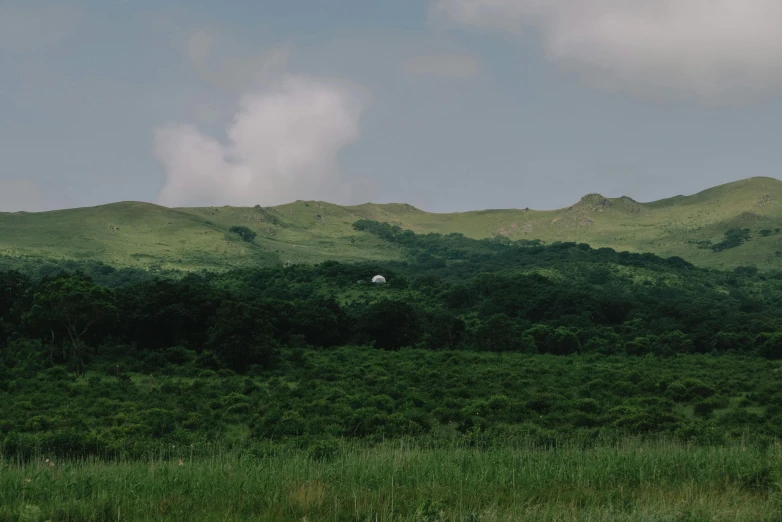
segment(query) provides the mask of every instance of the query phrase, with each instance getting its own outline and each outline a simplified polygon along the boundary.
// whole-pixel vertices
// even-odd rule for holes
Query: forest
[[[46,444],[56,451],[107,451],[162,440],[216,440],[238,425],[249,431],[249,442],[283,439],[418,435],[449,425],[461,434],[528,423],[552,437],[577,432],[707,432],[720,426],[750,430],[756,435],[782,435],[781,398],[772,376],[782,355],[782,275],[745,267],[726,272],[697,268],[680,259],[591,249],[588,245],[467,239],[459,235],[417,235],[382,223],[360,221],[354,225],[404,247],[408,254],[405,262],[302,265],[212,273],[153,273],[94,264],[20,263],[16,271],[10,258],[0,276],[0,388],[13,399],[0,405],[5,452]],[[67,410],[83,399],[91,405],[69,414]],[[385,275],[388,284],[370,284],[374,274]],[[64,433],[71,433],[77,440],[59,445]]]

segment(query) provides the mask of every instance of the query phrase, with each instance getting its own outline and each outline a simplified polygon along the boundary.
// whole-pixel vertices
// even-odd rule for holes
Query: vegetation
[[[465,444],[489,445],[509,439],[526,438],[541,444],[570,441],[616,440],[627,435],[664,435],[682,442],[721,444],[743,437],[767,445],[780,435],[782,416],[776,378],[781,365],[758,358],[694,355],[673,358],[527,355],[422,350],[388,351],[348,347],[331,350],[285,349],[275,368],[240,376],[227,369],[203,369],[194,353],[176,346],[151,355],[126,349],[104,352],[98,362],[94,357],[86,374],[78,376],[58,366],[35,370],[31,355],[13,351],[24,363],[4,370],[2,429],[5,455],[27,457],[43,452],[50,457],[105,457],[142,458],[171,443],[204,456],[211,444],[243,450],[280,446],[324,452],[345,438],[372,442],[411,436],[444,436]]]
[[[0,483],[0,521],[98,521],[131,520],[202,521],[401,520],[424,521],[498,521],[502,520],[549,521],[613,520],[618,521],[659,520],[692,521],[710,520],[769,521],[780,519],[780,491],[772,482],[778,480],[782,458],[778,447],[763,449],[738,445],[705,448],[660,441],[645,442],[631,439],[616,444],[586,447],[570,445],[551,450],[522,442],[487,449],[436,444],[386,443],[373,448],[350,444],[340,447],[327,458],[315,458],[304,452],[279,452],[263,456],[216,451],[207,458],[191,458],[187,449],[170,448],[167,452],[145,461],[53,461],[42,455],[33,460],[6,464]]]
[[[244,242],[252,243],[258,234],[245,226],[234,226],[230,228],[230,232],[238,235]]]
[[[720,252],[727,249],[737,247],[749,240],[751,236],[751,232],[749,228],[741,229],[736,228],[728,230],[724,235],[725,239],[717,244],[713,245],[712,250],[716,252]],[[763,232],[771,232],[764,229],[760,231],[763,237],[770,235],[771,234]]]
[[[580,243],[494,238],[478,240],[459,234],[419,234],[388,223],[359,218],[350,229],[396,253],[395,260],[281,265],[209,272],[120,270],[95,262],[4,260],[0,276],[0,491],[0,520],[229,520],[376,519],[419,520],[582,519],[775,520],[780,516],[782,397],[778,385],[782,357],[782,272],[740,266],[728,271],[700,268],[680,258],[621,252]],[[375,274],[385,275],[388,285],[370,284]]]
[[[782,358],[782,275],[749,269],[721,272],[697,268],[681,259],[592,249],[586,245],[498,239],[477,241],[458,235],[418,235],[387,224],[363,220],[354,226],[401,249],[408,261],[354,264],[327,263],[133,279],[112,288],[98,284],[84,273],[65,273],[38,278],[15,271],[1,273],[2,390],[13,400],[0,404],[5,452],[29,455],[42,447],[54,454],[140,456],[164,439],[177,444],[194,444],[233,438],[242,448],[261,439],[301,445],[353,437],[373,439],[431,434],[445,427],[465,438],[487,433],[502,439],[506,430],[523,428],[544,440],[661,433],[687,440],[723,441],[751,430],[756,438],[782,435],[782,412],[774,376]],[[388,277],[388,285],[368,284],[377,272]]]
[[[431,214],[404,204],[340,206],[322,202],[299,201],[275,207],[220,207],[171,209],[149,204],[126,202],[96,207],[39,213],[0,213],[0,255],[54,260],[99,261],[117,267],[195,271],[205,268],[214,271],[243,267],[272,266],[281,263],[317,263],[329,260],[344,262],[400,260],[403,252],[377,237],[352,228],[352,224],[361,219],[386,222],[417,233],[460,233],[469,238],[480,239],[502,236],[512,240],[540,240],[545,243],[576,242],[622,251],[654,253],[662,257],[679,256],[699,266],[727,269],[753,264],[763,269],[782,269],[782,249],[778,231],[782,217],[782,182],[769,178],[753,178],[713,188],[691,196],[681,196],[644,204],[626,197],[608,198],[592,193],[570,207],[549,211],[519,210],[493,210],[445,214]],[[743,237],[726,237],[726,232],[749,229],[750,241]],[[234,227],[257,234],[250,242],[247,231],[240,236],[231,231]]]

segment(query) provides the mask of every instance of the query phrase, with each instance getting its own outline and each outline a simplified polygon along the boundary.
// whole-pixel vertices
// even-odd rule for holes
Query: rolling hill
[[[680,256],[697,265],[724,268],[750,264],[763,268],[782,268],[782,181],[772,178],[756,177],[712,188],[691,196],[679,196],[643,204],[628,197],[610,198],[591,193],[568,208],[550,211],[521,209],[489,210],[444,214],[429,213],[405,204],[370,204],[343,206],[314,201],[300,201],[274,207],[246,207],[168,208],[146,203],[124,202],[94,207],[36,213],[0,213],[0,254],[7,256],[101,261],[118,266],[162,267],[189,270],[298,262],[398,259],[402,251],[372,235],[354,230],[352,224],[361,218],[391,223],[418,233],[461,233],[470,238],[486,238],[502,235],[512,239],[539,239],[545,242],[566,241],[635,252],[651,252],[664,257]],[[723,241],[727,230],[748,229],[749,239],[735,247],[714,252],[713,246]],[[247,226],[258,234],[252,243],[243,242],[228,230],[235,225]]]

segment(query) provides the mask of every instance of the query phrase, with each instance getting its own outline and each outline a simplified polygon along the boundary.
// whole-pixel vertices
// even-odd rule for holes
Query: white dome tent
[[[386,283],[386,279],[381,275],[377,275],[372,278],[372,283]]]

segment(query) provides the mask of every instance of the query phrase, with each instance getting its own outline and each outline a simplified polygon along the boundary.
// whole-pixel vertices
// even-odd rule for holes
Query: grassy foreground
[[[421,444],[389,443],[376,446],[346,445],[328,459],[314,460],[302,453],[255,456],[217,452],[210,458],[190,460],[186,450],[172,449],[170,454],[143,462],[122,461],[108,462],[93,461],[47,462],[44,455],[26,464],[7,459],[0,464],[0,521],[79,521],[154,520],[189,521],[376,520],[477,521],[511,520],[554,521],[585,520],[778,521],[782,515],[782,450],[778,444],[764,447],[736,445],[720,447],[691,446],[663,441],[646,442],[630,438],[620,444],[583,448],[569,446],[547,449],[521,444],[490,448],[442,447]]]

